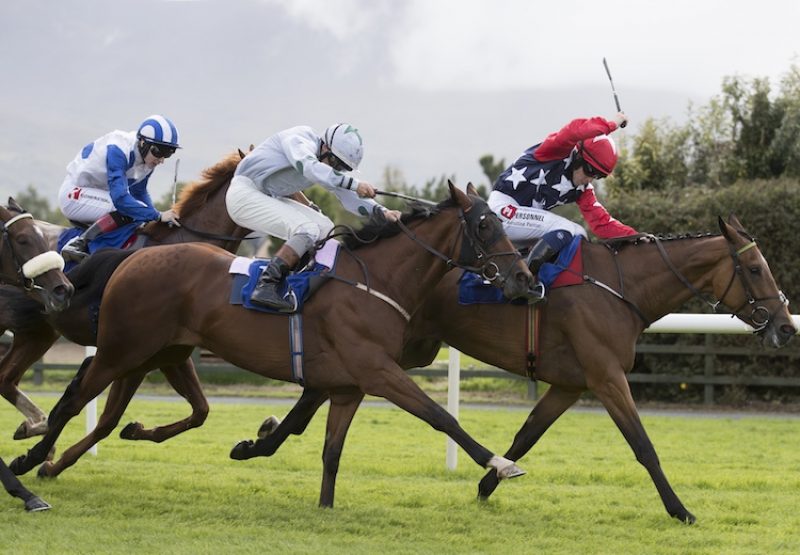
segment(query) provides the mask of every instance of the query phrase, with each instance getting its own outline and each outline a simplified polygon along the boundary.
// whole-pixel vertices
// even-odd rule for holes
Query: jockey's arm
[[[581,195],[576,202],[581,212],[591,231],[598,237],[602,239],[606,239],[637,234],[637,231],[612,217],[602,204],[598,201],[592,186],[588,185],[586,189]]]
[[[535,156],[537,160],[546,161],[561,159],[567,157],[578,142],[604,134],[609,134],[618,128],[617,123],[598,116],[591,118],[580,118],[573,120],[557,132],[549,134],[536,150]]]
[[[116,145],[109,145],[106,157],[109,193],[114,206],[120,214],[131,218],[136,221],[144,221],[159,220],[160,214],[153,205],[146,187],[149,176],[133,186],[129,189],[127,174],[127,157]]]

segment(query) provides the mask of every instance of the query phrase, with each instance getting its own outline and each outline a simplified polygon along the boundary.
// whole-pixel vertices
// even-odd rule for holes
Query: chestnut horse
[[[421,391],[397,363],[403,352],[403,334],[409,319],[427,295],[453,265],[468,266],[491,277],[509,299],[528,294],[533,277],[503,231],[498,218],[470,186],[465,194],[450,184],[451,198],[432,208],[419,209],[403,216],[401,223],[385,223],[376,230],[379,240],[357,247],[355,235],[348,243],[350,256],[341,256],[333,278],[305,305],[304,372],[307,386],[328,391],[331,401],[323,459],[323,477],[319,505],[333,507],[335,481],[344,440],[353,417],[365,394],[381,396],[447,434],[478,464],[497,473],[499,480],[524,474],[515,464],[492,453],[467,434],[453,417]],[[194,346],[201,345],[237,366],[271,378],[293,381],[287,317],[245,310],[228,302],[231,278],[227,272],[234,256],[208,245],[184,244],[139,250],[124,261],[113,274],[104,292],[96,356],[87,360],[79,374],[51,412],[45,438],[10,465],[14,473],[25,473],[45,459],[67,422],[110,383],[126,376],[141,376],[162,363],[185,360]],[[96,438],[90,437],[67,449],[57,462],[43,464],[39,475],[55,475],[75,462]],[[236,459],[250,458],[250,445],[238,444],[231,453]],[[94,430],[109,434],[120,415]]]
[[[71,341],[80,345],[94,345],[96,341],[92,310],[96,313],[105,283],[117,264],[127,255],[105,255],[91,258],[67,273],[78,289],[70,308],[48,318],[16,288],[8,287],[0,288],[0,334],[7,329],[14,332],[14,339],[10,349],[0,362],[0,394],[26,417],[14,434],[15,440],[45,434],[47,415],[17,387],[27,369],[45,353],[62,334]],[[180,215],[181,227],[171,227],[161,222],[151,222],[143,228],[144,246],[199,241],[215,244],[232,252],[238,250],[241,240],[251,231],[240,227],[229,218],[225,204],[225,194],[238,164],[244,154],[239,151],[228,155],[214,166],[203,171],[202,178],[183,189],[175,209]],[[176,391],[189,401],[193,410],[189,417],[165,427],[148,430],[134,424],[125,431],[127,438],[160,441],[176,433],[201,425],[208,414],[208,405],[199,385],[193,364],[190,359],[177,365],[168,365],[161,369]],[[112,386],[111,399],[119,399],[133,393],[140,383],[123,382]]]
[[[64,309],[68,304],[74,288],[62,271],[64,264],[60,256],[49,249],[49,245],[43,234],[34,223],[32,215],[24,211],[13,199],[9,199],[9,207],[0,207],[0,231],[2,235],[0,242],[0,277],[3,283],[18,287],[27,292],[39,308],[43,307],[48,313]],[[49,505],[22,485],[0,458],[0,481],[8,493],[23,500],[27,511],[39,511],[49,509]]]
[[[583,244],[584,284],[552,290],[540,311],[540,339],[534,377],[551,385],[535,406],[504,456],[515,462],[527,453],[549,427],[589,389],[603,404],[639,460],[650,475],[669,515],[689,524],[696,520],[675,494],[661,468],[658,457],[639,418],[625,375],[633,368],[636,340],[649,324],[680,307],[694,295],[704,299],[716,309],[722,304],[741,320],[753,327],[767,345],[777,348],[787,343],[796,332],[786,304],[758,247],[734,216],[726,223],[719,219],[722,236],[703,235],[666,240],[651,237],[652,242]],[[529,359],[527,323],[530,316],[528,307],[512,304],[461,305],[458,301],[458,281],[462,272],[449,272],[414,317],[406,332],[401,365],[405,368],[429,366],[443,342],[476,359],[525,377]],[[300,434],[327,397],[326,392],[310,387],[280,425],[274,417],[266,420],[252,449],[260,456],[272,455],[290,434]],[[479,498],[487,500],[500,482],[490,471],[479,484]],[[713,295],[718,301],[711,303],[706,295]]]

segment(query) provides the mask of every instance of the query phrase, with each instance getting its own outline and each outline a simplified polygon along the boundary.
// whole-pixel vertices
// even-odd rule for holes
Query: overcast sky
[[[615,108],[601,58],[608,58],[622,106],[631,120],[630,133],[648,116],[683,121],[690,101],[700,105],[719,92],[723,76],[768,77],[776,81],[800,55],[799,1],[683,0],[660,1],[414,0],[28,0],[0,2],[0,200],[33,183],[53,204],[67,164],[83,145],[113,129],[133,130],[148,115],[158,112],[172,119],[179,129],[182,146],[179,180],[190,180],[231,150],[258,142],[284,128],[304,123],[322,131],[327,125],[346,120],[361,129],[366,144],[361,176],[378,184],[387,165],[399,169],[410,183],[422,185],[427,178],[455,174],[459,184],[486,182],[477,160],[487,152],[510,162],[523,150],[576,116],[613,115]],[[171,189],[175,156],[151,178],[151,191],[156,199]]]

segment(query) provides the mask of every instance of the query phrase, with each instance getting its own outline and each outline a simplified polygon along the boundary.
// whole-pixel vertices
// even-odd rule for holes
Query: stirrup
[[[90,256],[91,254],[79,248],[75,248],[75,243],[83,244],[83,246],[88,247],[85,241],[79,241],[81,237],[76,237],[65,244],[61,251],[61,254],[65,261],[80,262]]]
[[[537,281],[531,290],[529,291],[533,293],[533,296],[529,297],[528,304],[534,304],[546,301],[546,289],[543,283]]]

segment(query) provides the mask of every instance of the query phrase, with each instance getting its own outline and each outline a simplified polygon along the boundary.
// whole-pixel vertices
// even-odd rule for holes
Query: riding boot
[[[79,262],[88,257],[89,253],[88,247],[90,242],[105,233],[115,230],[122,225],[134,221],[130,218],[122,215],[115,211],[103,216],[87,228],[83,233],[67,242],[61,250],[62,257],[67,261]]]
[[[536,281],[536,283],[533,289],[534,296],[529,299],[529,303],[536,303],[545,300],[545,290],[544,285],[539,281],[538,272],[542,265],[553,258],[557,253],[545,240],[539,239],[531,248],[526,259],[527,264]]]
[[[296,308],[294,303],[280,295],[279,290],[281,283],[298,262],[299,256],[291,248],[284,245],[278,251],[261,275],[257,284],[250,297],[250,301],[254,304],[283,312],[291,312]]]

